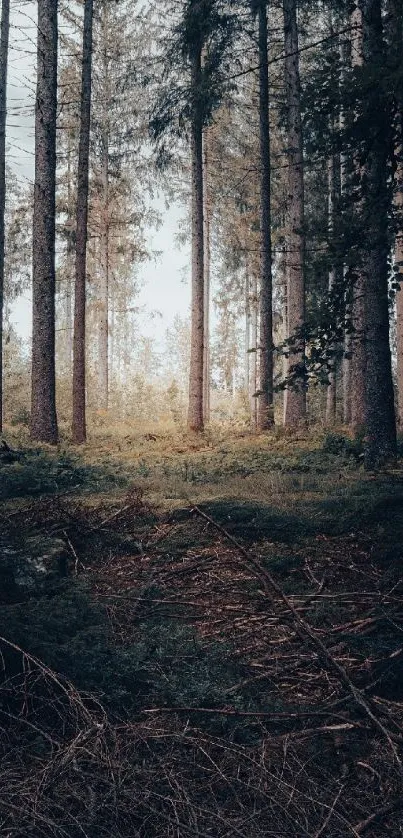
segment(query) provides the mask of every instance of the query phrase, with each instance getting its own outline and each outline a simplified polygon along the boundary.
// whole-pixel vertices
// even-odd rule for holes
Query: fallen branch
[[[267,569],[262,566],[260,559],[249,552],[223,527],[197,506],[193,506],[191,511],[193,511],[206,521],[231,543],[235,546],[238,551],[253,568],[261,581],[265,591],[273,602],[273,591],[285,605],[294,618],[296,630],[302,640],[308,637],[318,652],[318,656],[328,664],[338,676],[340,680],[349,691],[356,703],[367,716],[372,723],[387,741],[402,774],[403,767],[390,733],[381,721],[376,717],[364,696],[354,684],[343,667],[336,661],[320,638],[315,634],[313,629],[305,619],[301,617],[298,611],[277,582]]]

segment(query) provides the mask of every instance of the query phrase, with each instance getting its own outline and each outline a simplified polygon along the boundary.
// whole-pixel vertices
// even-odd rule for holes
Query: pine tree
[[[83,443],[86,438],[85,398],[86,394],[85,381],[85,343],[86,307],[86,253],[87,247],[89,160],[92,70],[92,46],[93,0],[85,0],[84,11],[81,104],[80,139],[79,148],[77,188],[76,257],[75,286],[74,335],[73,388],[73,417],[72,434],[74,443]]]
[[[55,207],[56,159],[57,72],[57,41],[58,35],[57,0],[38,0],[37,84],[35,112],[35,184],[33,230],[33,319],[32,354],[31,437],[35,440],[55,444],[58,439],[55,394]]]
[[[267,9],[266,0],[260,0],[257,10],[258,18],[259,89],[260,164],[260,226],[261,248],[260,307],[260,393],[258,405],[258,427],[260,431],[266,430],[274,425],[273,388],[273,325],[272,302],[273,285],[272,276],[271,206],[270,139],[269,112],[268,42]]]
[[[305,317],[305,293],[304,260],[305,243],[304,230],[304,179],[299,56],[297,16],[297,0],[283,0],[285,45],[285,74],[287,102],[288,136],[287,152],[288,174],[287,266],[287,334],[290,339],[303,324]],[[306,391],[302,376],[296,386],[285,391],[284,422],[287,427],[297,426],[306,416]],[[297,346],[291,347],[289,365],[291,370],[296,369],[302,373],[304,364],[304,349],[297,340]]]
[[[10,7],[9,0],[2,0],[0,52],[0,434],[3,428],[3,327],[4,293],[5,253],[5,214],[6,192],[6,162],[5,155],[6,133],[7,91],[8,52]]]
[[[363,30],[363,72],[374,81],[369,92],[366,113],[368,124],[365,159],[362,175],[363,197],[363,213],[366,233],[365,250],[362,260],[365,285],[366,327],[365,335],[366,357],[366,413],[367,443],[366,460],[368,467],[396,456],[396,430],[389,335],[388,284],[388,256],[389,248],[388,231],[389,197],[387,185],[388,179],[388,159],[390,144],[390,113],[382,82],[386,71],[385,51],[383,37],[381,0],[360,0]]]

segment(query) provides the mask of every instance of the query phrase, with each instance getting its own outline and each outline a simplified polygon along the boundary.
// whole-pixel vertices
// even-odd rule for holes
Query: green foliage
[[[73,492],[96,492],[109,490],[127,485],[126,477],[116,472],[113,466],[106,466],[84,465],[74,456],[61,451],[54,454],[38,449],[25,449],[20,452],[20,460],[11,464],[2,464],[0,459],[0,497],[4,500],[13,498]]]

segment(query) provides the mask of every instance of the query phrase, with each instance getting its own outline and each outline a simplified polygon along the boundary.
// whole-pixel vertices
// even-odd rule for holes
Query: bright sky
[[[149,229],[148,243],[151,250],[160,252],[160,257],[141,266],[139,278],[143,287],[138,299],[138,305],[144,309],[141,326],[145,334],[159,338],[171,324],[176,314],[185,316],[189,313],[190,299],[189,265],[190,258],[188,245],[179,249],[175,239],[184,210],[173,204],[168,211],[161,199],[161,209],[163,213],[163,224],[157,231]],[[21,178],[33,181],[34,143],[34,116],[36,29],[36,3],[29,0],[11,11],[9,75],[8,79],[7,160]],[[27,295],[13,306],[12,320],[21,336],[27,337],[31,330],[31,297]],[[149,317],[152,311],[157,311],[163,316]]]

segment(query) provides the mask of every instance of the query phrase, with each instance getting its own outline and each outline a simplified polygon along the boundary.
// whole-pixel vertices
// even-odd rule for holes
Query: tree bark
[[[35,110],[35,174],[33,236],[33,314],[32,361],[31,439],[53,444],[57,443],[58,435],[55,396],[55,211],[56,153],[57,79],[57,0],[38,0],[37,86]]]
[[[351,338],[351,424],[355,434],[363,433],[366,427],[367,416],[366,405],[366,312],[367,307],[365,273],[360,265],[354,270],[351,309],[351,320],[353,331]],[[358,4],[351,15],[352,33],[352,67],[360,67],[363,63],[363,31],[362,10]],[[356,169],[362,178],[363,173],[357,160],[355,164]]]
[[[8,56],[10,7],[9,0],[2,0],[0,50],[0,434],[3,429],[3,329],[4,307],[4,275],[5,253],[5,215],[6,181],[5,153],[6,133],[7,91]]]
[[[373,124],[367,140],[366,156],[363,168],[363,207],[365,227],[367,234],[363,259],[363,275],[365,280],[366,306],[366,392],[367,415],[366,464],[370,467],[396,456],[396,431],[390,345],[389,339],[388,278],[388,157],[390,141],[390,114],[386,97],[381,85],[386,68],[383,38],[381,0],[360,0],[363,26],[363,68],[373,75],[375,70],[380,73],[379,81],[370,92]]]
[[[257,365],[258,357],[257,347],[258,343],[258,310],[259,306],[258,293],[258,283],[257,268],[253,264],[252,271],[251,304],[251,364],[250,387],[250,400],[252,424],[253,430],[257,430],[257,397],[256,395],[258,383],[258,369]]]
[[[210,268],[211,258],[210,207],[209,180],[209,147],[208,128],[205,128],[203,135],[203,195],[204,211],[203,215],[204,241],[204,359],[203,382],[203,412],[204,422],[209,422],[210,418],[210,288],[211,272]]]
[[[270,154],[268,54],[268,33],[266,0],[260,0],[258,11],[259,32],[258,37],[259,61],[259,114],[260,136],[260,166],[261,170],[260,185],[260,291],[260,392],[258,404],[258,430],[264,431],[272,427],[274,423],[273,390],[273,328],[272,305],[272,253],[271,230],[271,187]]]
[[[285,45],[285,78],[287,101],[288,131],[288,216],[287,257],[288,337],[292,337],[296,330],[304,324],[305,310],[304,253],[305,249],[304,218],[304,186],[303,145],[301,111],[301,99],[299,63],[297,16],[297,0],[283,0]],[[306,416],[306,386],[301,380],[298,386],[286,389],[284,403],[284,424],[289,427],[296,427]],[[293,368],[304,369],[304,347],[300,340],[290,353],[287,372],[291,372]]]
[[[337,194],[337,166],[338,164],[336,155],[332,155],[328,162],[328,219],[329,239],[331,240],[334,230]],[[329,374],[329,383],[327,388],[326,401],[326,412],[325,417],[326,425],[330,426],[335,424],[336,418],[336,410],[337,388],[336,371],[335,346],[332,345],[333,355],[331,362],[331,368]],[[331,293],[337,281],[337,269],[336,265],[332,265],[329,272],[329,292]]]
[[[102,37],[104,41],[102,53],[103,59],[104,98],[102,119],[101,156],[101,187],[102,193],[100,213],[100,246],[101,252],[99,286],[99,331],[98,335],[99,357],[98,382],[99,388],[98,401],[99,409],[106,412],[109,405],[109,151],[110,133],[108,104],[110,99],[108,46],[109,28],[108,2],[103,1]]]
[[[395,141],[395,158],[396,162],[394,203],[397,221],[394,254],[395,269],[396,273],[395,278],[401,283],[396,295],[396,359],[398,410],[397,414],[399,431],[403,433],[403,84],[401,79],[395,93],[397,113],[397,135]],[[388,20],[390,63],[390,69],[394,75],[400,70],[403,60],[403,8],[401,0],[389,0],[388,7]]]
[[[88,230],[88,193],[91,103],[92,73],[93,0],[85,0],[84,11],[82,68],[81,103],[80,130],[77,188],[76,233],[75,288],[73,364],[73,411],[72,434],[74,443],[80,444],[86,441],[86,415],[85,411],[86,381],[86,365],[85,361],[86,337],[86,257]]]
[[[193,54],[191,58],[191,88],[192,94],[191,139],[192,239],[192,293],[191,316],[191,340],[188,419],[188,427],[191,431],[202,432],[204,428],[203,415],[203,379],[204,357],[204,251],[203,218],[203,123],[200,100],[201,74],[201,42],[193,45]]]
[[[351,403],[351,364],[352,342],[351,333],[348,325],[344,332],[344,339],[342,369],[343,399],[343,424],[349,426],[352,420]],[[352,167],[350,158],[345,151],[340,156],[340,189],[341,197],[345,197],[348,190],[348,182]],[[348,71],[351,66],[352,46],[350,37],[346,36],[340,47],[341,73],[343,79],[345,78]],[[351,316],[351,306],[350,295],[346,287],[345,296],[345,322],[349,323]],[[346,115],[342,104],[340,111],[339,120],[341,134],[344,131]],[[344,265],[342,269],[345,287],[347,284],[347,267]]]

